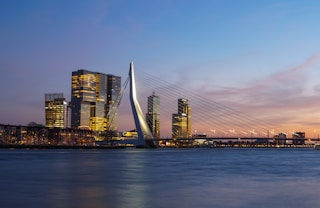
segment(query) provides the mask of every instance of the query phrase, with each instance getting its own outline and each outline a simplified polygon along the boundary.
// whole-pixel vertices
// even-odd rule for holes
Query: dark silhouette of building
[[[305,143],[305,139],[306,141],[305,136],[305,132],[293,132],[292,137],[292,144],[297,145],[304,145]]]

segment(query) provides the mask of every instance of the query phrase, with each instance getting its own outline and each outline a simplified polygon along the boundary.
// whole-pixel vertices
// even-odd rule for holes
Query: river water
[[[141,149],[129,148],[127,149],[101,150],[50,150],[0,149],[0,207],[91,207],[108,207],[113,208],[132,207],[142,208],[173,207],[178,208],[193,207],[273,207],[320,207],[320,152],[312,149],[173,149]]]

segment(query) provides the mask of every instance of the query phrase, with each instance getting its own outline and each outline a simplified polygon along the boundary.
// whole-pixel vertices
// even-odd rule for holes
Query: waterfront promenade
[[[133,138],[119,137],[112,137],[97,141],[95,132],[89,130],[66,128],[68,129],[56,128],[49,128],[41,126],[24,126],[6,125],[0,124],[0,148],[25,148],[48,149],[102,149],[119,148],[132,147],[135,145],[126,142]],[[271,138],[257,137],[240,138],[236,137],[193,137],[191,138],[168,138],[156,139],[152,140],[157,144],[157,148],[302,148],[312,148],[319,142],[318,139],[296,138],[283,138],[275,137]]]

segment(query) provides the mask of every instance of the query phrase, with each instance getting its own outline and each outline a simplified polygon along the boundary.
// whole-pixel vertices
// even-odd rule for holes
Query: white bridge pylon
[[[138,136],[138,138],[136,146],[156,147],[154,140],[153,136],[149,128],[145,119],[139,103],[137,98],[136,87],[135,79],[133,62],[131,62],[130,65],[129,73],[130,85],[130,95],[129,95],[135,124]]]

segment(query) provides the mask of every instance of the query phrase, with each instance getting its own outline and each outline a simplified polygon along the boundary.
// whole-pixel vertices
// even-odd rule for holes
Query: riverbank
[[[121,145],[99,145],[95,146],[75,145],[33,145],[27,144],[29,145],[23,144],[24,145],[18,144],[0,144],[0,148],[13,149],[122,149],[130,147],[134,147],[135,146]],[[315,148],[315,146],[310,144],[306,145],[239,145],[223,144],[221,145],[189,145],[167,146],[161,146],[157,147],[158,149],[175,148],[229,148],[249,148],[247,149],[254,148],[311,148],[320,149],[320,148]]]
[[[123,149],[127,147],[128,146],[122,145],[117,145],[119,146],[112,145],[94,146],[68,145],[26,145],[8,144],[0,144],[0,148],[15,149]]]

